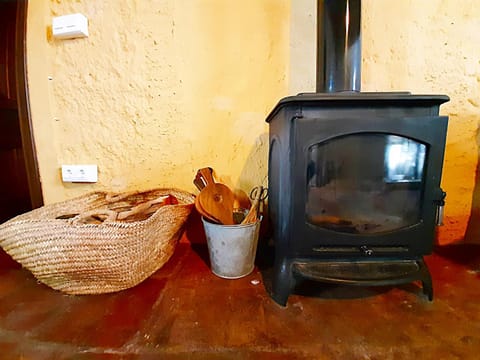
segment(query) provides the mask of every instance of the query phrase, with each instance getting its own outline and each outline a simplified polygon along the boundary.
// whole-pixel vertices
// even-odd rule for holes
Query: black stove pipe
[[[360,91],[361,81],[361,0],[317,0],[317,68],[316,91],[319,93],[325,92]]]

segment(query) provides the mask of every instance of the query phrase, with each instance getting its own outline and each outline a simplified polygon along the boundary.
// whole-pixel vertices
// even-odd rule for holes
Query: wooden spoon
[[[233,214],[233,210],[234,196],[232,191],[226,185],[208,181],[207,187],[203,188],[197,197],[203,210],[212,217],[219,220],[224,225],[234,225]]]

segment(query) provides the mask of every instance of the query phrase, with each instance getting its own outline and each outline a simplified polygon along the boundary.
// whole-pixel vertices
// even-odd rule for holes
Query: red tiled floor
[[[348,287],[306,282],[291,295],[286,309],[279,306],[268,296],[268,270],[256,268],[252,274],[237,280],[227,280],[216,277],[209,269],[208,255],[198,218],[193,217],[189,223],[185,235],[169,262],[147,280],[133,288],[113,294],[82,296],[66,295],[38,283],[28,271],[20,268],[4,254],[0,254],[0,359],[266,359],[477,359],[480,348],[480,247],[471,245],[452,246],[439,249],[426,259],[433,276],[434,302],[427,301],[417,284],[408,284],[396,287]],[[260,280],[258,285],[251,280]]]

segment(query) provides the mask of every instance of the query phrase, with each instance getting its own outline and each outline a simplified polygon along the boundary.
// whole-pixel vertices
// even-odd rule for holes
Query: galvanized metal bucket
[[[256,223],[233,225],[225,225],[213,223],[202,217],[202,220],[205,231],[210,259],[211,269],[214,274],[222,278],[231,279],[235,279],[243,277],[253,272],[258,240],[261,218]]]

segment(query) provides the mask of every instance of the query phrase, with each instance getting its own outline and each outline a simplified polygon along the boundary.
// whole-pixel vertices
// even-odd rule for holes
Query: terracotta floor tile
[[[113,294],[82,296],[70,296],[51,289],[37,282],[32,275],[10,260],[0,262],[0,359],[197,359],[456,359],[476,359],[480,350],[480,246],[461,245],[440,248],[426,260],[432,273],[434,288],[434,302],[427,301],[419,285],[415,283],[392,287],[364,287],[342,286],[305,281],[299,285],[289,299],[287,308],[278,305],[269,297],[269,262],[267,258],[257,258],[257,266],[250,275],[234,281],[217,277],[210,271],[208,253],[203,235],[196,224],[191,224],[168,263],[144,282],[133,288]]]

